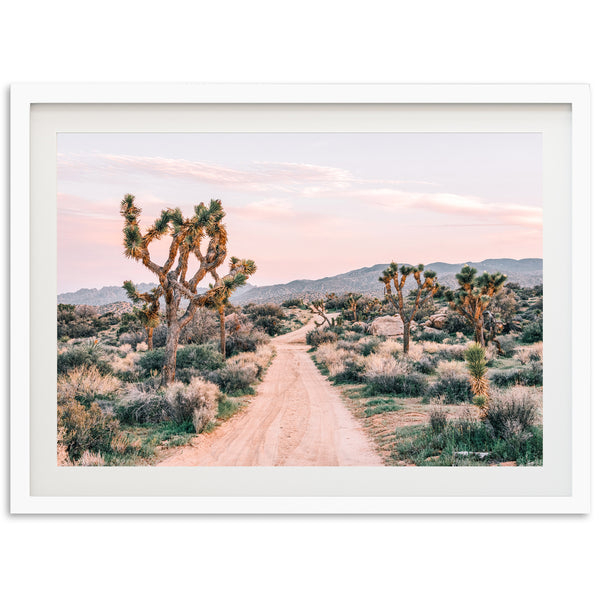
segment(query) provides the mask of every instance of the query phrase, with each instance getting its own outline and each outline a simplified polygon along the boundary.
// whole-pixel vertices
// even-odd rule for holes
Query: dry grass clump
[[[498,354],[498,351],[496,347],[491,345],[485,347],[485,359],[486,363],[490,363],[497,358]]]
[[[443,400],[432,402],[432,407],[429,413],[429,422],[432,429],[435,434],[442,433],[445,429],[447,424],[448,418],[447,412],[442,408]]]
[[[408,353],[408,358],[416,362],[420,361],[423,356],[424,350],[422,344],[414,344],[410,345]]]
[[[81,457],[77,462],[77,466],[104,466],[105,462],[103,456],[99,453],[86,450]]]
[[[331,342],[320,345],[315,352],[315,359],[326,366],[331,376],[337,376],[344,371],[346,367],[346,363],[349,361],[356,363],[363,363],[366,359],[354,351],[338,347],[335,342]]]
[[[382,375],[395,377],[396,376],[409,374],[411,371],[410,363],[406,360],[396,358],[390,354],[381,354],[378,352],[371,355],[365,359],[365,376],[369,378]]]
[[[129,344],[121,344],[118,349],[121,353],[126,354],[127,354],[132,351],[132,346]]]
[[[533,344],[534,345],[519,348],[515,354],[515,357],[524,365],[529,363],[533,361],[537,361],[539,362],[543,361],[543,342],[537,342]]]
[[[526,387],[520,386],[515,386],[505,390],[494,390],[486,415],[486,420],[492,428],[495,435],[504,439],[511,439],[523,442],[532,436],[530,432],[532,426],[539,422],[539,414],[538,403],[535,393]]]
[[[57,398],[59,403],[65,402],[69,399],[74,399],[88,406],[93,402],[97,400],[112,400],[121,387],[121,382],[115,377],[111,375],[102,375],[94,364],[76,367],[66,374],[59,376],[57,384]]]
[[[139,342],[137,345],[137,349],[136,347],[137,352],[144,352],[148,350],[148,344],[145,342]]]
[[[136,371],[139,359],[139,355],[135,352],[128,352],[123,356],[116,354],[110,357],[110,364],[112,368],[115,372],[131,372]],[[129,344],[121,346],[128,346]]]
[[[181,382],[176,382],[169,385],[166,390],[165,397],[171,407],[173,419],[177,424],[192,420],[196,433],[201,432],[211,420],[216,417],[220,392],[216,385],[198,377],[194,377],[187,386]]]
[[[457,361],[451,361],[443,360],[438,363],[436,370],[440,377],[446,377],[467,376],[467,370],[465,364]]]
[[[377,354],[383,355],[387,355],[396,357],[400,357],[403,353],[403,345],[397,341],[393,339],[387,339],[378,345]]]

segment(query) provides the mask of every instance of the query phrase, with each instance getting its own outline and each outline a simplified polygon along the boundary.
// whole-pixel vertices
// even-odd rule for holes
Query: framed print
[[[579,513],[589,511],[590,428],[589,89],[582,85],[41,85],[14,85],[11,91],[11,511],[23,513]]]

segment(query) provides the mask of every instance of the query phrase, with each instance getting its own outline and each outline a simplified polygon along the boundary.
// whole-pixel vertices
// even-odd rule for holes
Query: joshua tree
[[[424,271],[424,265],[420,264],[418,266],[402,265],[399,270],[397,263],[392,262],[379,279],[385,286],[385,299],[391,303],[400,315],[404,326],[403,337],[403,350],[405,354],[409,351],[410,337],[410,326],[419,307],[430,299],[438,288],[437,277],[436,273],[431,270]],[[404,301],[403,291],[407,277],[412,274],[417,286],[412,308]],[[395,294],[392,290],[392,282],[395,289]]]
[[[229,300],[232,294],[235,290],[237,286],[233,286],[234,280],[224,280],[223,284],[218,291],[217,291],[208,304],[209,308],[215,308],[219,314],[220,334],[220,342],[221,352],[224,358],[226,357],[226,340],[225,317],[224,313],[225,307],[229,305]],[[215,287],[211,284],[210,288],[212,289]]]
[[[485,272],[476,278],[477,272],[475,268],[464,265],[461,271],[455,275],[460,287],[457,291],[447,290],[445,294],[451,308],[467,318],[475,330],[475,341],[485,347],[486,343],[484,334],[485,312],[492,299],[502,288],[507,276],[498,272],[492,275]]]
[[[332,326],[332,322],[327,316],[325,310],[325,305],[323,299],[319,299],[311,302],[310,306],[309,306],[311,313],[315,314],[322,317],[323,321],[321,323],[317,323],[316,326],[318,328],[326,323],[328,328]]]
[[[121,214],[126,221],[123,230],[125,255],[143,263],[158,278],[157,295],[164,296],[166,308],[167,334],[165,362],[163,367],[161,385],[174,381],[175,375],[177,346],[182,329],[192,318],[199,307],[209,305],[224,292],[223,288],[236,288],[245,284],[249,276],[257,270],[253,261],[230,258],[230,272],[221,278],[216,271],[225,261],[227,250],[227,234],[223,221],[225,215],[220,200],[211,200],[209,207],[201,203],[195,207],[193,217],[184,218],[179,208],[163,210],[159,218],[142,235],[139,223],[140,209],[136,206],[134,196],[126,194],[121,202]],[[171,238],[167,257],[162,266],[151,259],[148,245],[168,234]],[[213,278],[215,284],[203,293],[198,292],[198,285],[208,274]],[[190,256],[198,261],[198,267],[190,278],[187,273]],[[183,313],[178,314],[182,300],[188,304]],[[203,252],[201,242],[206,236],[209,240]]]
[[[469,345],[465,351],[464,355],[470,375],[470,381],[475,403],[480,409],[483,417],[487,412],[489,401],[489,383],[487,377],[487,368],[484,348],[480,343],[476,342]]]
[[[357,295],[349,294],[348,297],[348,307],[349,309],[352,313],[354,322],[358,321],[357,309],[358,307],[357,301],[361,298],[361,295]]]
[[[129,280],[124,282],[123,286],[129,298],[134,304],[143,303],[141,308],[134,307],[134,313],[146,331],[148,349],[152,351],[153,345],[153,334],[154,328],[158,326],[160,322],[159,307],[159,300],[162,294],[160,288],[154,288],[149,292],[145,293],[141,293],[137,291],[132,281]]]

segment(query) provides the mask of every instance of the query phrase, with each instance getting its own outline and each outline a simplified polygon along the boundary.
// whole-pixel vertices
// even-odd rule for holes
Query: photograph
[[[57,268],[57,466],[66,467],[496,467],[543,466],[543,135],[532,133],[380,133],[65,133],[56,134]]]

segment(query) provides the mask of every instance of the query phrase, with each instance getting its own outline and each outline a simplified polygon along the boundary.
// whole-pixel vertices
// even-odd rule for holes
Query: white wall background
[[[3,118],[0,169],[8,197],[8,84],[15,82],[408,82],[591,83],[595,115],[599,109],[600,72],[597,61],[600,45],[593,3],[583,0],[564,2],[517,0],[489,3],[478,0],[432,0],[428,2],[303,0],[297,3],[274,1],[167,2],[108,0],[102,2],[13,0],[4,7],[0,52]],[[182,598],[188,595],[221,598],[352,598],[357,597],[478,598],[586,598],[597,593],[599,521],[597,500],[592,504],[596,514],[586,517],[479,516],[475,517],[9,517],[6,490],[1,517],[2,591],[12,598]],[[2,480],[8,481],[5,442]],[[594,446],[594,465],[598,465],[598,444]],[[0,376],[7,381],[6,358]],[[594,432],[599,432],[597,414],[594,410]],[[593,336],[600,339],[596,320]],[[599,130],[594,122],[594,143]]]

